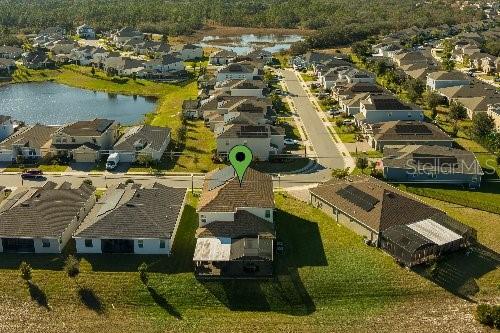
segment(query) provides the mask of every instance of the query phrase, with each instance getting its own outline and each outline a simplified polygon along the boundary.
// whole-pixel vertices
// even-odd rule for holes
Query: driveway
[[[338,149],[324,125],[322,120],[308,96],[301,83],[293,71],[289,70],[284,70],[280,72],[283,75],[285,83],[291,95],[290,97],[301,119],[306,131],[309,140],[314,148],[315,153],[318,157],[318,163],[326,168],[345,168],[345,165],[342,153]]]

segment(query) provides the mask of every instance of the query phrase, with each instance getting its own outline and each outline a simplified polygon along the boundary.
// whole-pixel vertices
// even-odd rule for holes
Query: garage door
[[[74,152],[73,157],[75,161],[75,162],[86,163],[93,163],[95,162],[97,158],[97,154],[94,152]]]
[[[35,252],[34,241],[33,239],[10,238],[4,238],[2,239],[2,243],[3,251],[6,252]]]
[[[7,151],[1,152],[0,150],[0,162],[12,162],[12,152],[5,152]]]

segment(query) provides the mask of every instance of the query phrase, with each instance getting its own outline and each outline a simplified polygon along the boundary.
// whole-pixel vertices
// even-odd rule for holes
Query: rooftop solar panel
[[[398,134],[413,134],[424,135],[428,135],[432,134],[432,132],[426,125],[420,124],[398,124],[397,126],[396,124],[395,132]]]
[[[368,212],[372,210],[379,201],[378,199],[356,188],[351,185],[341,189],[336,192],[338,195],[352,203],[357,206]]]

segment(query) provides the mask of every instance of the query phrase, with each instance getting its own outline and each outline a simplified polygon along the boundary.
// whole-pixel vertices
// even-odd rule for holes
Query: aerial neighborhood
[[[460,319],[477,325],[481,303],[498,306],[500,200],[500,59],[492,42],[500,40],[499,3],[481,1],[454,1],[456,11],[480,10],[482,20],[400,30],[380,29],[361,40],[353,33],[352,41],[324,49],[316,46],[320,43],[309,35],[324,23],[312,21],[295,35],[285,29],[275,41],[274,34],[233,36],[231,30],[216,30],[221,36],[185,35],[145,24],[104,28],[93,20],[23,32],[20,45],[0,45],[0,280],[13,280],[17,287],[0,287],[0,295],[18,287],[21,280],[28,291],[14,297],[30,297],[49,311],[76,299],[90,311],[92,320],[147,304],[144,316],[154,317],[156,328],[175,318],[175,328],[205,329],[188,316],[199,316],[199,308],[215,306],[214,317],[224,317],[236,324],[242,314],[272,313],[272,319],[300,321],[316,316],[314,325],[301,327],[302,331],[316,331],[338,313],[367,311],[380,322],[386,310],[404,302],[404,312],[418,303],[417,316],[429,321],[452,313],[470,311]],[[61,288],[51,288],[61,269],[79,296],[60,297]],[[29,109],[41,104],[56,116],[29,115]],[[325,331],[353,331],[346,328],[357,320],[346,314],[342,329],[325,326]],[[446,300],[431,314],[430,293]],[[135,112],[136,106],[145,105],[149,111]],[[123,302],[121,293],[135,294]],[[244,147],[250,154],[233,153]],[[23,98],[31,99],[31,104],[21,104]]]

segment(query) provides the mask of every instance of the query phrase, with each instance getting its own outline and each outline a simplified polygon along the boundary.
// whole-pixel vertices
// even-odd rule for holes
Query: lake
[[[38,123],[52,125],[59,125],[80,120],[99,118],[104,118],[116,120],[123,124],[129,125],[142,122],[145,114],[154,111],[157,101],[153,98],[149,98],[111,94],[76,88],[50,82],[38,83],[14,84],[0,86],[0,114],[8,115],[17,120],[30,124]]]
[[[245,55],[257,48],[261,48],[272,53],[276,53],[281,51],[285,51],[289,49],[293,43],[304,40],[304,37],[299,35],[264,35],[246,34],[244,35],[228,37],[210,36],[205,36],[198,45],[205,47],[216,47],[222,49],[231,50],[239,55]]]

